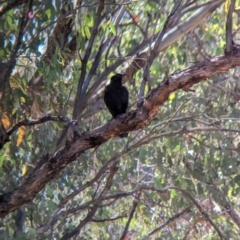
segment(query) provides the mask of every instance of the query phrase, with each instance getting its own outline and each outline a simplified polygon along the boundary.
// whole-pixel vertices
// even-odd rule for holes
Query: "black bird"
[[[111,77],[111,79],[110,84],[106,86],[104,93],[104,101],[107,107],[113,118],[116,118],[118,115],[126,113],[128,107],[129,93],[126,87],[122,86],[122,79],[124,76],[124,74],[117,74]],[[118,135],[121,137],[127,137],[128,133],[126,133]]]

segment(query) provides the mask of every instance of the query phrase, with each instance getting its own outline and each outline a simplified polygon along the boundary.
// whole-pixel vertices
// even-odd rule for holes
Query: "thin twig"
[[[179,218],[182,217],[182,216],[190,211],[191,211],[192,205],[189,206],[180,212],[175,214],[175,215],[170,218],[163,224],[157,228],[153,230],[153,231],[148,234],[148,237],[150,237],[150,236],[155,234],[160,231],[171,223],[175,221]]]
[[[113,218],[103,219],[94,219],[94,218],[90,221],[93,222],[100,222],[113,221],[123,218],[127,217],[125,216],[127,215],[121,215]]]
[[[127,235],[127,234],[129,227],[130,224],[134,214],[138,205],[138,200],[134,199],[132,206],[131,212],[130,212],[128,220],[126,224],[123,232],[121,238],[120,236],[120,240],[124,240],[126,235]],[[139,198],[141,193],[139,192],[138,192],[136,197]]]

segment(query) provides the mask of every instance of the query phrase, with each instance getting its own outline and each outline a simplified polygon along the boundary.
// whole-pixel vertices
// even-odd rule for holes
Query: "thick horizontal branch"
[[[20,187],[13,191],[0,196],[0,217],[4,217],[11,212],[17,209],[22,205],[29,202],[35,197],[37,193],[43,189],[45,185],[59,174],[61,170],[65,168],[68,164],[76,160],[85,150],[99,146],[111,138],[119,135],[119,134],[138,130],[143,128],[149,124],[157,113],[159,107],[166,101],[171,93],[183,88],[192,86],[212,76],[217,73],[223,72],[240,65],[240,49],[235,46],[232,55],[215,57],[209,60],[200,62],[178,73],[171,76],[150,92],[144,101],[144,104],[136,110],[130,112],[108,122],[104,125],[93,130],[79,135],[75,134],[73,139],[66,141],[66,144],[52,155],[46,155],[39,160],[40,162]]]

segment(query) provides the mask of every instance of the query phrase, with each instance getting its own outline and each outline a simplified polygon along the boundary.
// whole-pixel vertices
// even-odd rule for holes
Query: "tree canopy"
[[[240,174],[240,109],[240,44],[239,40],[240,10],[240,1],[208,0],[178,0],[92,1],[84,0],[66,1],[11,0],[0,2],[0,198],[0,239],[119,239],[123,240],[138,239],[239,239],[240,219],[239,192]],[[130,105],[126,113],[112,119],[103,101],[103,91],[114,73],[124,73],[123,83],[128,88]],[[118,138],[122,134],[128,133],[128,138]]]

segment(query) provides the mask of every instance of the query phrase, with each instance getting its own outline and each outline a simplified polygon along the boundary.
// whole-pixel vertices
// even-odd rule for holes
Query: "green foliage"
[[[227,203],[239,214],[239,172],[240,168],[239,155],[239,101],[235,98],[239,91],[239,66],[226,73],[215,75],[210,79],[193,86],[194,92],[185,92],[181,90],[173,93],[160,109],[149,126],[137,132],[130,133],[127,139],[113,138],[96,149],[86,151],[73,163],[67,166],[36,196],[32,202],[21,207],[24,216],[21,230],[17,231],[16,218],[17,212],[10,213],[0,224],[0,239],[59,239],[76,228],[95,206],[93,200],[100,195],[106,185],[110,170],[110,164],[106,169],[100,170],[105,164],[119,160],[118,170],[107,193],[108,198],[97,203],[97,210],[93,217],[84,225],[79,234],[85,239],[120,239],[127,223],[135,200],[139,201],[130,222],[128,232],[132,234],[132,239],[148,239],[151,232],[162,226],[154,235],[155,239],[218,239],[219,237],[209,222],[204,218],[191,200],[175,188],[164,192],[159,190],[172,186],[180,188],[191,195],[208,214],[221,231],[230,239],[239,239],[238,224],[226,210]],[[116,26],[117,12],[124,5],[108,4],[104,6],[88,60],[85,64],[83,60],[93,32],[98,6],[90,1],[81,1],[83,6],[75,6],[75,1],[63,1],[49,1],[33,3],[31,11],[33,18],[28,18],[15,58],[16,62],[9,77],[4,98],[0,104],[1,112],[6,114],[12,126],[25,118],[37,119],[47,114],[72,117],[80,76],[84,71],[83,67],[86,63],[85,81],[93,66],[100,47],[108,39],[108,44],[88,86],[81,96],[81,112],[77,120],[81,132],[91,130],[102,125],[112,118],[102,103],[102,91],[108,79],[98,79],[99,75],[118,60],[125,56],[140,43],[161,30],[176,1],[167,1],[163,4],[157,1],[133,1],[125,6],[125,13]],[[197,62],[223,53],[225,44],[225,21],[227,13],[223,5],[214,11],[209,18],[179,40],[159,53],[150,69],[150,77],[145,93],[158,86],[167,76],[178,73]],[[1,193],[12,191],[20,186],[37,165],[41,156],[47,153],[54,153],[63,127],[62,123],[48,122],[42,124],[26,127],[23,138],[18,147],[19,131],[11,135],[11,141],[5,144],[0,153],[0,183]],[[23,14],[27,14],[26,10],[28,5],[17,5],[4,13],[0,20],[0,64],[6,63],[14,52]],[[126,85],[129,89],[131,110],[136,108],[136,97],[142,82],[143,70],[139,69]],[[134,64],[127,58],[123,64],[114,68],[112,72],[120,72]],[[199,9],[195,8],[181,16],[179,22],[184,21]],[[140,186],[147,186],[156,190],[142,189],[139,197],[135,191]],[[99,172],[99,179],[86,186]],[[142,52],[150,45],[150,41],[141,50]],[[21,173],[26,166],[26,175]],[[70,197],[75,191],[77,196]],[[233,28],[237,30],[236,22]],[[62,21],[64,25],[57,25]]]

